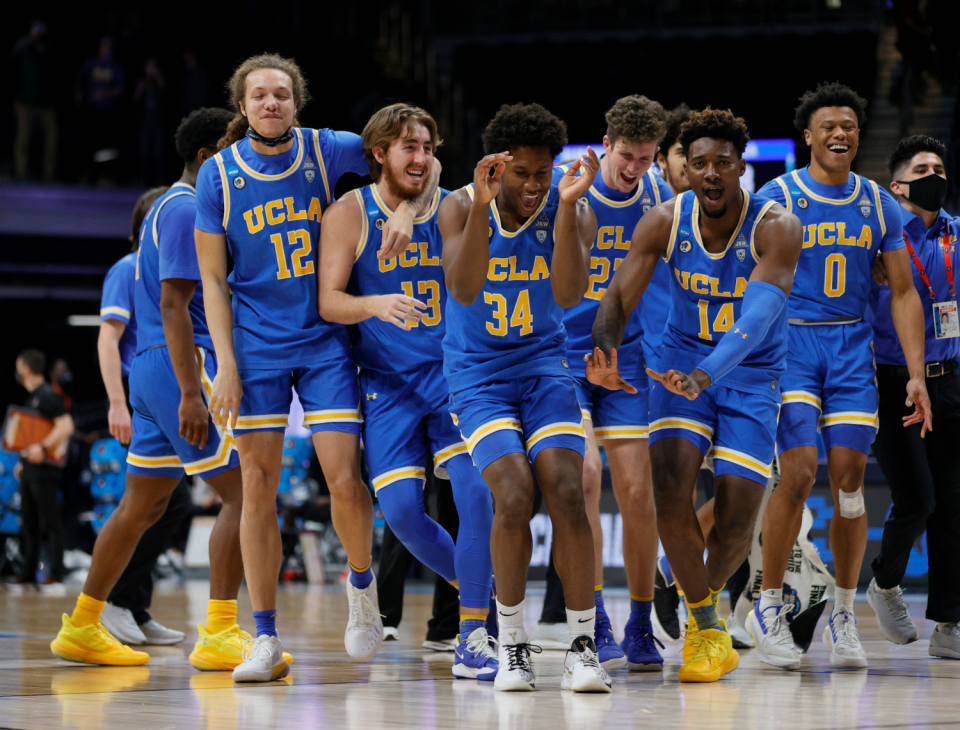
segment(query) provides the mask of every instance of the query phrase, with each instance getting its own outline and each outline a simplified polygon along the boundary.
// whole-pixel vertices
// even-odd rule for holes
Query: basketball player
[[[327,210],[321,234],[320,314],[327,321],[357,326],[353,349],[359,366],[364,442],[370,477],[384,516],[393,531],[417,559],[455,585],[461,592],[460,639],[453,666],[454,676],[493,681],[499,666],[485,626],[489,605],[492,570],[489,547],[493,508],[490,493],[473,463],[447,409],[449,395],[442,368],[443,313],[446,302],[437,211],[446,191],[437,190],[415,218],[413,241],[400,256],[386,261],[377,258],[383,224],[403,201],[418,198],[428,181],[440,141],[434,119],[421,108],[399,103],[385,107],[372,116],[363,132],[363,148],[375,183],[345,196]],[[442,478],[450,477],[461,528],[456,541],[424,512],[425,463],[432,451],[435,472]]]
[[[891,313],[911,377],[906,386],[906,403],[916,408],[904,425],[923,422],[923,432],[931,427],[930,404],[925,384],[923,311],[912,277],[910,260],[904,246],[900,206],[873,182],[851,173],[867,102],[846,86],[833,82],[803,94],[793,122],[812,151],[810,166],[769,181],[760,191],[798,216],[803,224],[804,246],[789,303],[789,349],[777,439],[781,477],[763,515],[763,579],[761,596],[747,622],[762,660],[776,667],[798,668],[801,660],[783,615],[782,581],[800,526],[804,502],[813,487],[817,466],[817,430],[823,436],[836,511],[831,522],[830,543],[834,557],[837,585],[834,607],[823,635],[834,666],[865,667],[868,661],[858,635],[853,605],[867,538],[867,520],[863,490],[865,462],[877,430],[878,396],[870,325],[862,321],[871,287],[871,265],[880,251],[889,274]]]
[[[574,385],[569,373],[561,309],[578,305],[588,285],[588,254],[596,235],[596,219],[589,207],[579,202],[593,181],[600,163],[593,151],[573,164],[555,187],[551,185],[553,161],[566,142],[566,125],[539,104],[503,105],[482,135],[486,156],[478,163],[472,184],[449,195],[441,205],[439,222],[443,240],[442,260],[448,291],[444,370],[450,390],[450,409],[474,461],[497,502],[490,545],[497,585],[497,607],[500,632],[499,668],[493,687],[497,690],[534,690],[535,680],[529,661],[530,648],[523,621],[523,604],[532,540],[529,524],[534,499],[533,464],[553,525],[555,562],[564,587],[571,647],[566,656],[562,689],[610,692],[611,680],[597,659],[595,643],[594,565],[591,529],[585,513],[582,484],[584,433]]]
[[[197,246],[209,325],[219,363],[209,408],[216,421],[233,428],[244,473],[244,518],[241,529],[245,573],[257,624],[257,637],[234,672],[235,681],[269,681],[287,673],[276,631],[276,588],[282,553],[276,506],[284,434],[295,387],[331,494],[333,522],[351,565],[347,588],[350,610],[345,639],[346,650],[357,661],[374,656],[382,640],[382,625],[377,608],[376,586],[371,568],[373,503],[359,472],[359,390],[346,327],[325,322],[319,317],[316,272],[320,220],[341,175],[349,170],[364,176],[368,171],[358,136],[329,130],[300,129],[296,117],[310,98],[302,74],[295,63],[273,54],[248,58],[233,74],[228,87],[237,112],[220,144],[220,153],[202,169],[198,178]],[[423,201],[414,201],[403,206],[409,219]],[[227,247],[235,265],[227,280]]]
[[[231,117],[219,109],[201,109],[186,117],[176,132],[176,147],[185,164],[181,178],[151,208],[143,224],[136,268],[135,303],[137,326],[137,353],[130,371],[131,401],[134,409],[125,494],[98,537],[89,574],[72,616],[63,615],[62,628],[50,647],[54,654],[67,660],[93,664],[127,666],[147,663],[149,655],[119,643],[99,621],[108,594],[125,568],[144,532],[164,513],[168,500],[185,472],[199,476],[216,490],[224,502],[210,539],[211,584],[207,627],[200,626],[201,639],[189,660],[200,669],[231,669],[239,663],[244,635],[236,624],[236,598],[243,575],[238,539],[243,491],[233,439],[211,423],[206,405],[215,366],[196,283],[199,278],[192,231],[196,212],[194,187],[201,164],[211,156]]]
[[[630,315],[646,289],[660,257],[671,267],[671,306],[658,372],[648,368],[647,373],[661,384],[651,392],[650,454],[660,538],[675,575],[685,590],[688,608],[697,625],[678,677],[681,682],[713,682],[737,667],[740,660],[717,613],[716,600],[727,578],[739,567],[750,548],[753,527],[773,460],[781,377],[786,353],[786,303],[802,241],[799,221],[770,200],[750,194],[738,185],[746,166],[742,154],[749,138],[745,123],[731,112],[709,109],[693,113],[680,132],[691,190],[651,210],[637,225],[629,252],[600,305],[593,331],[595,347],[587,378],[614,390],[633,387],[619,374],[617,351]],[[706,452],[713,448],[716,474],[716,524],[707,537],[708,559],[703,563],[704,540],[689,494]]]
[[[649,171],[666,127],[663,106],[642,96],[620,98],[606,114],[607,129],[599,171],[585,198],[597,217],[598,233],[591,250],[589,286],[581,302],[565,312],[563,322],[568,334],[567,352],[583,416],[588,447],[584,460],[583,482],[585,502],[592,529],[594,548],[597,617],[595,639],[601,663],[608,669],[626,665],[633,671],[660,670],[663,661],[654,642],[650,617],[653,598],[657,544],[656,521],[647,448],[647,391],[640,340],[642,335],[639,310],[633,314],[627,326],[619,360],[620,371],[627,380],[643,384],[639,389],[611,391],[588,382],[584,372],[586,358],[592,351],[591,329],[601,300],[611,278],[630,248],[629,236],[642,216],[654,206],[673,196],[666,183]],[[601,461],[598,443],[602,443],[609,460],[614,491],[623,519],[623,554],[632,608],[621,647],[616,643],[603,603],[603,537],[600,522]],[[555,181],[567,170],[563,166],[555,171]]]

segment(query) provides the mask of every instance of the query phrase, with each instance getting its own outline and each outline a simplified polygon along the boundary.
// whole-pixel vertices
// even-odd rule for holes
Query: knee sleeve
[[[490,554],[490,538],[493,516],[492,494],[468,455],[459,455],[447,462],[446,467],[450,476],[460,524],[456,542],[456,572],[460,589],[461,605],[476,608],[487,606],[489,602],[492,576],[492,564]]]
[[[863,493],[863,486],[852,492],[839,491],[839,496],[840,516],[849,519],[855,519],[865,514],[865,505]]]
[[[418,479],[406,479],[388,485],[379,490],[376,495],[386,521],[396,536],[414,557],[448,581],[456,580],[453,539],[442,527],[425,513],[423,501],[423,481]]]

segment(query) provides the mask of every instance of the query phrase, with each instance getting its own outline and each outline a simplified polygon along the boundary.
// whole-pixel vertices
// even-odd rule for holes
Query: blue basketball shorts
[[[404,373],[384,373],[364,369],[360,375],[361,406],[363,414],[363,439],[371,482],[375,491],[404,479],[426,479],[425,467],[429,453],[433,454],[434,473],[440,478],[449,479],[444,464],[456,455],[467,453],[467,447],[448,410],[449,394],[441,360]]]
[[[208,441],[204,449],[191,445],[179,435],[179,408],[181,394],[167,347],[154,347],[136,356],[132,364],[129,378],[130,400],[133,409],[131,441],[127,457],[127,471],[132,474],[181,478],[184,472],[207,479],[239,466],[239,459],[233,437],[208,418]],[[204,400],[208,403],[216,368],[215,354],[200,347],[195,347]]]
[[[449,407],[475,465],[482,472],[495,461],[511,453],[526,453],[532,464],[543,449],[557,447],[570,449],[583,456],[585,449],[585,440],[581,414],[573,379],[564,375],[543,375],[517,378],[510,381],[491,381],[450,394]]]
[[[766,486],[774,460],[778,412],[780,407],[779,394],[764,395],[736,390],[718,384],[710,386],[694,400],[673,393],[657,382],[650,393],[650,445],[667,438],[683,438],[696,445],[704,456],[712,455],[715,476],[730,475],[744,477]],[[672,366],[664,363],[664,371]]]
[[[878,428],[878,394],[872,344],[872,327],[864,322],[842,325],[788,325],[787,368],[781,382],[783,406],[778,430],[777,443],[779,454],[796,447],[817,445],[816,434],[819,428],[827,451],[836,446],[847,447],[868,455]]]
[[[647,438],[648,434],[648,398],[647,375],[627,380],[637,388],[637,394],[630,394],[625,391],[613,391],[591,383],[585,378],[574,377],[574,383],[583,419],[591,420],[597,440]]]
[[[357,368],[352,359],[346,357],[304,367],[279,370],[239,369],[243,391],[239,415],[234,431],[235,435],[257,431],[272,431],[283,432],[287,427],[292,399],[292,390],[296,390],[304,411],[303,426],[312,432],[335,431],[359,434],[361,422]]]

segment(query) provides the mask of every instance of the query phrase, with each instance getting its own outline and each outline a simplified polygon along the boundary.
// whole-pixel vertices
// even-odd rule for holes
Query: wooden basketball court
[[[613,695],[577,695],[559,690],[563,652],[535,654],[536,693],[493,693],[491,684],[452,678],[452,653],[431,653],[420,648],[429,614],[431,595],[408,593],[400,641],[386,643],[371,664],[354,664],[343,651],[342,636],[346,618],[346,598],[337,588],[281,590],[278,625],[285,647],[295,659],[289,679],[267,685],[234,685],[228,673],[198,673],[187,662],[198,622],[205,618],[207,583],[191,582],[185,587],[157,591],[152,612],[165,625],[188,631],[188,641],[177,647],[150,647],[151,663],[137,668],[86,667],[54,659],[48,647],[59,625],[61,613],[72,609],[76,591],[68,598],[0,595],[0,728],[52,728],[148,730],[174,728],[335,728],[345,730],[377,728],[536,728],[563,729],[676,728],[707,729],[773,727],[793,730],[845,728],[960,727],[960,663],[927,656],[927,639],[932,625],[923,619],[923,605],[910,607],[921,631],[921,640],[909,646],[894,646],[881,639],[871,608],[861,602],[857,607],[862,637],[871,663],[869,670],[831,671],[826,651],[817,638],[800,671],[786,672],[762,665],[751,650],[742,650],[740,668],[715,685],[679,685],[679,645],[667,646],[664,674],[628,674],[622,669],[613,671]],[[619,636],[628,611],[626,594],[608,589],[605,602]],[[532,627],[539,613],[541,597],[533,594],[527,601],[527,626]],[[251,616],[245,594],[240,599],[240,617]],[[246,628],[252,628],[252,619],[241,618]]]

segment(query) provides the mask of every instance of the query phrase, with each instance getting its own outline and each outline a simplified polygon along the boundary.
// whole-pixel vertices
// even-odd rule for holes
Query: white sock
[[[498,622],[500,633],[499,643],[514,645],[528,642],[524,626],[524,600],[515,606],[506,606],[497,601]]]
[[[831,615],[835,615],[842,609],[854,614],[854,604],[857,588],[847,589],[839,587],[835,588],[834,607]]]
[[[774,607],[782,607],[782,588],[778,589],[768,589],[760,591],[759,608],[761,615],[767,608]]]
[[[581,611],[577,611],[566,609],[568,628],[571,642],[577,638],[585,635],[593,639],[595,634],[596,608],[595,606],[587,610]]]

